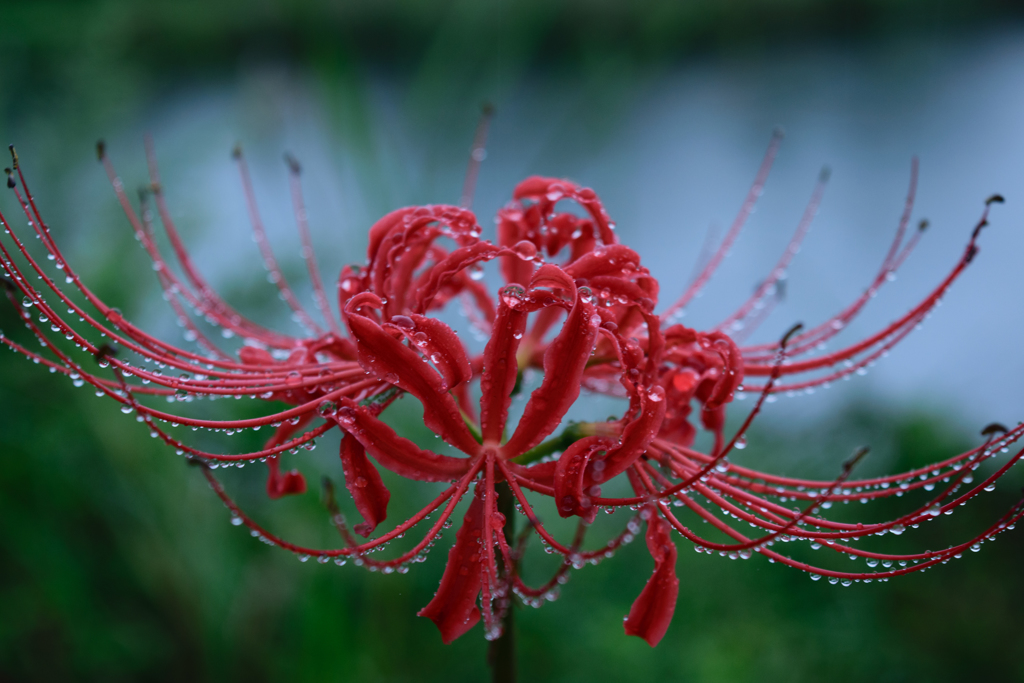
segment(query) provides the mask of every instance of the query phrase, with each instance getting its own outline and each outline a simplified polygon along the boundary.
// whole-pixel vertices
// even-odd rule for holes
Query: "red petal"
[[[414,211],[416,207],[406,207],[391,212],[380,219],[372,226],[369,232],[367,256],[368,256],[368,262],[372,262],[376,259],[377,253],[385,237],[400,221],[406,215]]]
[[[527,322],[527,313],[511,308],[502,301],[494,322],[492,335],[485,348],[483,359],[483,370],[481,376],[481,424],[483,441],[498,443],[502,437],[506,422],[512,391],[515,385],[518,371],[516,353]]]
[[[534,209],[523,213],[523,218],[530,222],[524,226],[523,220],[509,220],[505,216],[499,223],[497,228],[498,242],[501,246],[511,247],[525,238],[530,234],[536,234],[536,228],[539,223],[539,213]],[[501,272],[507,284],[517,283],[525,287],[534,269],[533,263],[524,260],[514,253],[501,257]]]
[[[664,636],[672,619],[678,595],[679,582],[675,572],[677,550],[670,537],[671,527],[664,519],[656,515],[653,505],[647,509],[651,516],[647,522],[646,541],[650,552],[655,562],[655,570],[633,605],[624,623],[626,634],[642,637],[652,647],[656,646]]]
[[[521,182],[514,190],[513,197],[517,200],[528,198],[535,200],[542,207],[544,215],[548,215],[559,197],[576,201],[588,211],[598,225],[602,240],[606,244],[614,244],[616,239],[608,222],[608,217],[603,207],[594,192],[588,188],[581,188],[570,181],[536,176],[532,176]],[[549,198],[549,190],[557,193],[557,198]]]
[[[411,312],[407,317],[414,321],[416,332],[421,332],[426,336],[422,348],[444,377],[449,390],[472,378],[472,369],[464,347],[456,333],[446,324],[436,319],[416,314]]]
[[[417,312],[422,313],[429,309],[433,299],[444,286],[461,271],[470,266],[482,261],[487,261],[496,257],[502,252],[501,248],[487,242],[479,242],[472,245],[455,249],[443,260],[434,265],[426,273],[427,277],[421,279],[423,283],[416,292],[415,298],[416,304],[412,308]]]
[[[640,258],[636,252],[622,245],[611,245],[583,255],[565,268],[571,277],[578,280],[582,278],[589,279],[604,275],[620,275],[624,269],[635,271],[639,270]]]
[[[341,442],[340,456],[347,488],[357,509],[365,521],[354,526],[354,531],[366,538],[380,523],[386,519],[390,493],[383,483],[379,473],[372,463],[367,459],[363,445],[350,434],[346,433]]]
[[[593,506],[583,492],[584,474],[592,456],[599,450],[608,448],[610,441],[605,437],[592,436],[580,439],[567,448],[557,461],[553,479],[554,491],[554,499],[560,516],[569,517],[574,515],[587,516],[592,515],[594,511]]]
[[[541,386],[533,392],[515,432],[502,449],[506,458],[516,457],[538,444],[556,428],[568,409],[579,395],[583,372],[594,348],[600,318],[593,305],[578,298],[560,332],[550,345],[544,356],[544,377]]]
[[[280,467],[279,456],[272,456],[267,461],[269,470],[266,488],[268,496],[272,499],[277,499],[287,495],[304,493],[307,489],[304,477],[298,470],[292,470],[284,474],[280,474]],[[312,420],[312,415],[302,416],[298,423],[283,422],[277,429],[274,435],[265,443],[265,448],[269,449],[285,443],[295,433],[300,430]]]
[[[599,476],[591,470],[586,484],[603,482],[613,478],[633,464],[646,450],[650,443],[657,435],[665,415],[666,405],[664,390],[659,385],[647,391],[641,388],[641,413],[636,419],[627,424],[623,431],[620,444],[609,452],[602,462],[604,466]]]
[[[299,471],[294,469],[281,475],[279,467],[279,459],[276,455],[268,459],[269,474],[266,487],[268,496],[272,499],[277,499],[287,495],[304,493],[307,489],[305,479]]]
[[[242,363],[253,365],[273,365],[278,364],[270,353],[264,350],[249,346],[243,346],[238,350],[238,355]]]
[[[435,597],[417,614],[433,620],[441,633],[443,642],[447,644],[462,636],[480,620],[480,612],[475,601],[482,588],[483,567],[481,542],[484,506],[483,487],[478,483],[474,498],[464,518],[463,524],[457,534],[456,543],[449,552],[448,561]]]
[[[570,297],[567,303],[571,306],[574,302],[576,288],[574,280],[561,268],[552,264],[542,264],[530,278],[529,286],[531,290],[542,287],[565,291]]]
[[[387,425],[372,415],[366,408],[357,406],[349,400],[333,416],[344,431],[350,434],[372,454],[379,464],[403,477],[421,481],[449,481],[464,475],[470,465],[468,459],[445,456],[421,449],[412,442],[398,435]]]
[[[456,402],[447,392],[443,379],[422,360],[418,353],[390,335],[372,319],[357,312],[362,305],[379,306],[379,297],[369,293],[363,293],[349,301],[345,311],[345,317],[351,333],[356,340],[361,363],[387,381],[414,395],[423,404],[425,424],[448,443],[468,454],[477,454],[479,447],[461,417]]]
[[[562,182],[557,179],[538,176],[530,176],[519,183],[515,188],[513,194],[513,198],[518,200],[527,197],[537,197],[546,194],[547,190],[551,183],[556,182]],[[566,181],[564,185],[572,185],[570,182]]]

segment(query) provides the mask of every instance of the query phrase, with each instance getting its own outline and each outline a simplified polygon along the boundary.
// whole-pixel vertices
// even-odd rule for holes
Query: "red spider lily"
[[[514,594],[532,605],[549,596],[571,569],[599,562],[636,537],[643,524],[655,570],[625,619],[625,631],[656,645],[670,624],[678,591],[673,529],[705,552],[745,558],[757,554],[834,582],[885,580],[947,561],[1012,527],[1024,512],[1019,504],[978,535],[940,550],[896,555],[860,548],[861,538],[901,532],[948,513],[993,485],[1024,453],[1019,451],[977,484],[971,472],[1024,437],[1024,426],[987,428],[981,446],[925,467],[878,478],[852,479],[852,468],[867,450],[858,451],[833,481],[797,480],[729,463],[764,403],[779,393],[823,387],[872,363],[923,321],[974,257],[989,204],[961,256],[931,293],[895,322],[851,346],[818,354],[864,306],[912,252],[922,230],[907,235],[916,179],[915,163],[905,210],[888,253],[862,296],[826,322],[805,331],[799,325],[777,343],[741,347],[737,340],[764,319],[786,268],[811,224],[827,178],[823,175],[785,253],[749,301],[709,332],[673,324],[673,318],[702,288],[737,237],[763,186],[780,140],[775,137],[734,226],[682,297],[657,315],[658,284],[635,252],[620,243],[596,193],[568,181],[534,177],[522,181],[498,216],[497,239],[488,242],[469,208],[452,206],[409,207],[387,214],[370,229],[366,263],[342,269],[337,286],[340,321],[333,314],[311,246],[296,161],[288,159],[297,222],[322,326],[306,311],[287,283],[267,242],[243,156],[236,152],[255,237],[272,280],[308,335],[301,338],[269,330],[245,318],[214,292],[190,261],[166,205],[150,145],[150,180],[135,209],[101,146],[98,152],[136,237],[149,254],[166,297],[194,348],[184,348],[154,339],[88,290],[55,243],[27,187],[16,154],[8,183],[59,277],[37,259],[5,218],[0,250],[7,293],[46,352],[44,357],[3,336],[8,347],[120,403],[159,438],[198,465],[234,518],[266,542],[320,562],[352,560],[372,571],[403,571],[426,556],[465,495],[472,495],[436,595],[419,613],[433,620],[448,643],[483,619],[487,638],[499,637]],[[307,490],[299,471],[281,472],[279,459],[336,427],[343,432],[340,455],[346,488],[363,521],[349,529],[326,480],[325,500],[345,544],[332,550],[305,547],[286,541],[243,512],[213,474],[217,467],[257,460],[268,462],[267,493],[274,498]],[[198,420],[157,409],[145,398],[161,396],[172,402],[224,396],[286,402],[291,408],[247,420]],[[275,426],[276,432],[259,452],[227,454],[204,452],[173,437],[167,424],[231,431]],[[836,503],[937,490],[925,503],[889,521],[856,524],[828,520],[821,512]],[[387,520],[390,495],[378,467],[410,480],[449,483],[428,505],[383,533],[373,535]],[[382,411],[404,393],[422,403],[424,424],[460,455],[451,456],[420,448],[379,419]],[[805,563],[781,552],[780,544],[799,540],[867,561],[870,571],[838,571]],[[530,533],[564,560],[552,579],[537,587],[525,584],[519,572]],[[562,423],[583,390],[627,399],[623,416],[602,421]],[[456,299],[466,302],[471,321],[488,339],[482,352],[474,355],[438,314]],[[597,510],[636,510],[620,533],[591,550],[583,546]],[[545,527],[536,505],[549,497],[560,516],[579,519],[574,539],[561,542]],[[731,438],[725,432],[727,406],[746,393],[758,395],[753,407]],[[509,422],[510,407],[529,369],[543,372],[514,427]],[[418,543],[388,560],[369,556],[418,526],[427,528]],[[235,356],[221,349],[193,320],[198,317],[245,342]],[[695,533],[671,509],[675,505],[710,523],[727,541]],[[173,270],[156,244],[152,202],[180,267]],[[481,277],[484,264],[497,260],[505,284],[494,295]],[[698,427],[711,433],[714,445],[706,452],[694,447]],[[84,368],[78,350],[95,357],[110,376]],[[515,508],[528,519],[518,541],[511,533]],[[628,487],[629,496],[605,497],[602,488]],[[486,127],[480,128],[473,158],[478,166]],[[463,195],[467,206],[476,173],[472,166]],[[734,528],[739,521],[756,528],[755,535]]]

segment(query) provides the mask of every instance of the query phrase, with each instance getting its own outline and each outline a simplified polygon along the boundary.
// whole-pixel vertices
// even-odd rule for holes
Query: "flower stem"
[[[508,597],[509,603],[502,620],[503,631],[501,637],[489,642],[488,661],[491,668],[493,683],[515,683],[517,676],[517,667],[515,647],[514,614],[515,603],[510,590]],[[509,545],[513,545],[515,534],[515,498],[507,483],[502,482],[495,487],[498,493],[497,506],[498,510],[505,518],[504,534]],[[511,568],[512,573],[516,570]],[[506,572],[511,570],[506,568]]]

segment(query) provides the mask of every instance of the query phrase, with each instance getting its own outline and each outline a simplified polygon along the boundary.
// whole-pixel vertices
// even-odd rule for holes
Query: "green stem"
[[[493,683],[515,683],[517,676],[517,665],[515,647],[514,612],[515,602],[509,594],[509,604],[503,618],[503,631],[501,636],[489,643],[488,662],[491,668]],[[515,524],[515,498],[507,483],[502,482],[495,487],[498,495],[497,504],[498,511],[505,516],[504,534],[510,547],[514,544]],[[514,568],[506,568],[505,572],[515,572]]]
[[[516,464],[525,465],[535,462],[553,453],[565,450],[580,438],[587,435],[587,423],[572,423],[559,435],[547,440],[512,460]]]

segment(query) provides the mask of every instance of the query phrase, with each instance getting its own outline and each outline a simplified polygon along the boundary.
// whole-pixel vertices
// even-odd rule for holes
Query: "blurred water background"
[[[914,155],[922,164],[915,215],[932,223],[918,251],[842,338],[853,342],[897,317],[924,296],[956,262],[989,194],[1002,192],[977,258],[930,320],[862,378],[768,406],[742,457],[769,471],[830,477],[856,445],[873,445],[865,475],[935,460],[976,444],[978,428],[994,419],[1012,424],[1024,416],[1021,291],[1024,155],[1024,17],[1012,3],[735,0],[729,3],[467,3],[108,2],[0,4],[0,131],[16,145],[40,205],[74,266],[97,291],[154,334],[180,340],[146,258],[133,239],[92,149],[101,136],[129,189],[146,182],[142,135],[153,135],[169,202],[199,267],[230,300],[259,320],[295,330],[262,269],[229,153],[237,141],[245,146],[271,240],[292,282],[304,282],[281,154],[289,151],[301,159],[314,244],[326,278],[363,257],[366,230],[376,218],[399,205],[456,202],[481,101],[498,106],[474,204],[485,230],[517,181],[530,174],[564,176],[595,188],[618,225],[618,232],[661,280],[663,305],[687,284],[708,230],[724,231],[738,209],[776,125],[788,134],[757,210],[728,260],[682,322],[711,326],[744,301],[784,248],[823,164],[833,175],[811,233],[787,277],[786,297],[756,339],[772,340],[797,320],[816,324],[860,294],[879,265],[900,217]],[[434,592],[444,563],[441,549],[407,575],[383,577],[353,568],[305,564],[238,531],[197,474],[108,404],[8,352],[0,360],[0,680],[479,680],[486,676],[485,642],[478,632],[443,647],[430,621],[413,616]],[[648,576],[650,560],[636,543],[611,561],[576,573],[556,602],[519,618],[524,680],[840,681],[1021,680],[1021,539],[1011,534],[962,561],[890,582],[841,588],[755,559],[739,563],[680,550],[681,593],[674,624],[657,650],[621,634],[621,619]],[[255,512],[304,538],[332,542],[316,493],[270,503],[262,495],[262,466],[226,477]],[[974,532],[1015,501],[1020,474],[935,528],[916,529],[915,547],[937,547]],[[340,478],[335,442],[294,459],[313,483],[324,473]],[[422,491],[396,484],[396,508],[422,503]],[[0,309],[0,328],[15,329],[14,313]],[[255,447],[252,435],[220,446]]]

